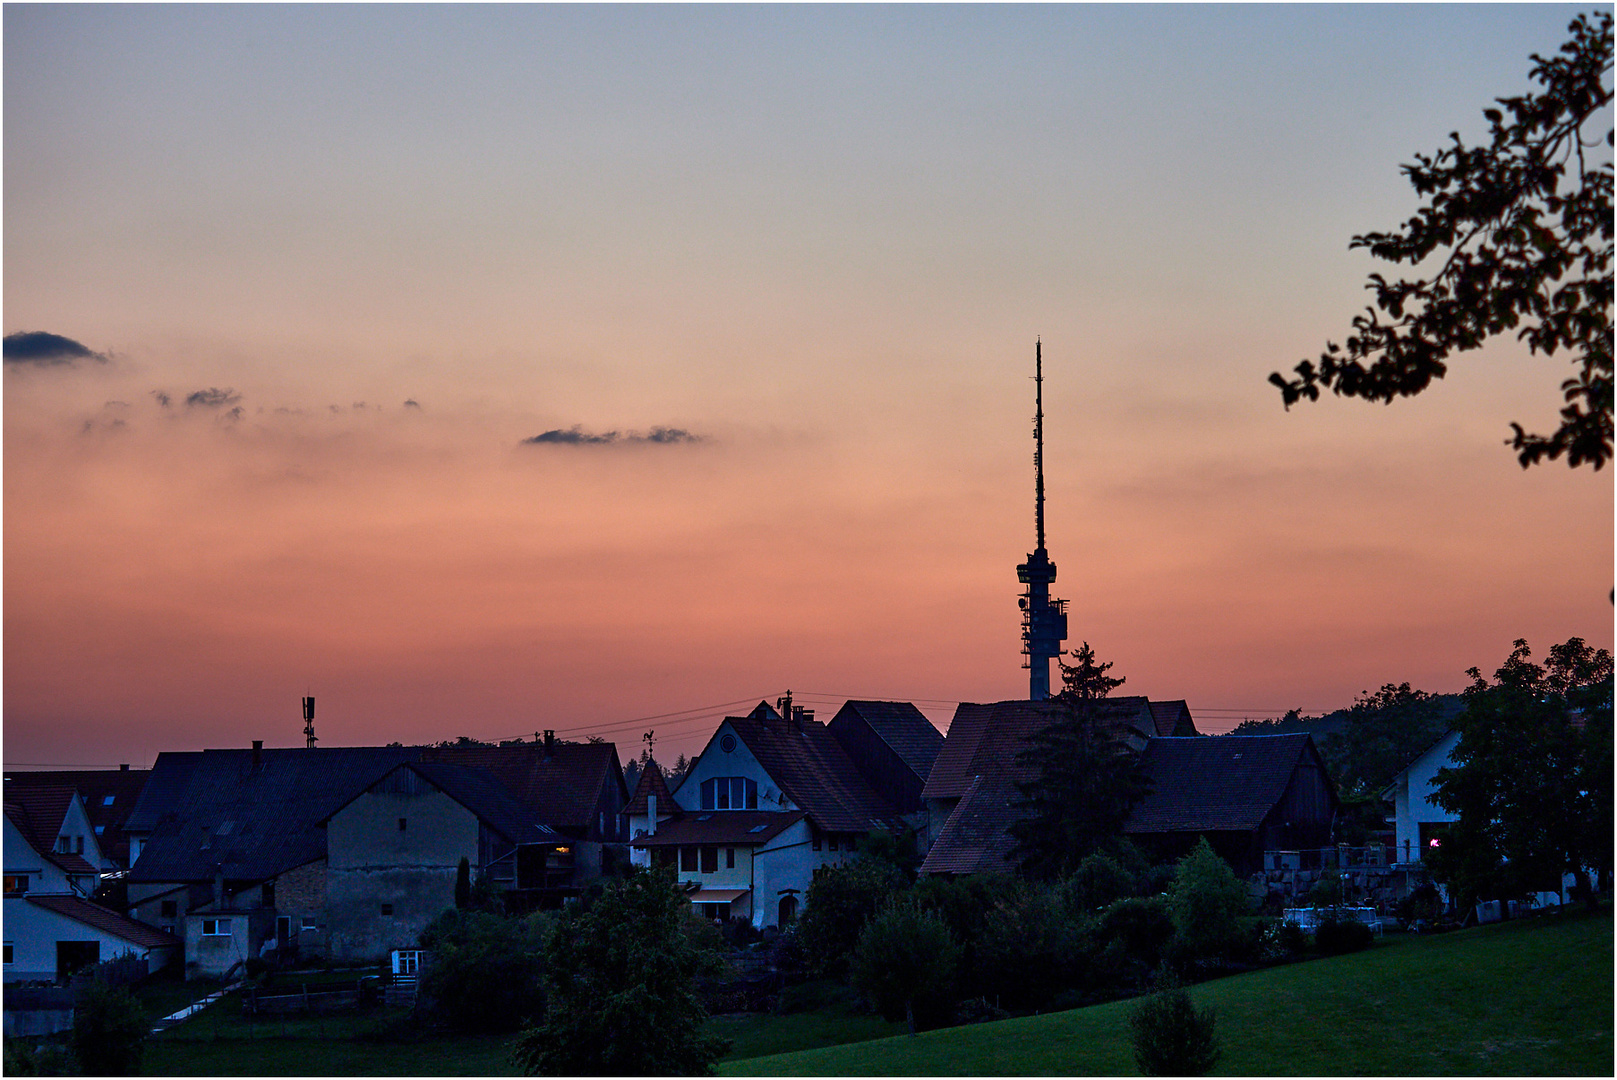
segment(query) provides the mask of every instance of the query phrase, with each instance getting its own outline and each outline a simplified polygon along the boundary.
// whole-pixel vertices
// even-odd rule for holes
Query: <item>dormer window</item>
[[[757,785],[755,780],[744,777],[717,777],[701,782],[701,810],[757,809]]]

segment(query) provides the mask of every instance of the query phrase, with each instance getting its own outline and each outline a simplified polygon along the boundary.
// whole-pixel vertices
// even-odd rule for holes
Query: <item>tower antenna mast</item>
[[[1030,670],[1030,700],[1041,701],[1050,697],[1049,661],[1063,653],[1061,642],[1067,638],[1066,601],[1050,598],[1049,587],[1056,577],[1056,565],[1050,561],[1046,547],[1044,508],[1042,379],[1042,340],[1036,340],[1036,413],[1034,417],[1036,498],[1036,548],[1018,568],[1018,580],[1026,586],[1021,598],[1023,651],[1027,658],[1025,665]]]

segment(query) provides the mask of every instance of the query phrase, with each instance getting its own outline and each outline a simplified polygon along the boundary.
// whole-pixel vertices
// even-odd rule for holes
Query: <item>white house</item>
[[[1395,831],[1395,864],[1408,869],[1420,868],[1425,850],[1437,842],[1437,832],[1458,818],[1433,802],[1436,774],[1440,769],[1453,765],[1453,752],[1459,742],[1459,732],[1451,730],[1399,772],[1381,794],[1383,800],[1393,803]]]
[[[628,819],[634,865],[673,867],[703,915],[718,919],[745,919],[758,929],[792,922],[801,910],[807,889],[817,873],[855,858],[859,838],[873,831],[900,831],[904,826],[901,805],[879,792],[836,733],[787,701],[782,714],[763,703],[746,717],[726,717],[676,789],[671,792],[655,764],[648,764],[624,813]],[[911,705],[915,719],[881,720],[884,724],[928,723]]]
[[[132,955],[145,959],[149,970],[159,970],[176,956],[180,942],[173,937],[89,900],[102,871],[113,867],[100,851],[82,800],[73,789],[44,787],[14,790],[8,787],[5,794],[4,871],[4,981],[61,980],[82,966]]]

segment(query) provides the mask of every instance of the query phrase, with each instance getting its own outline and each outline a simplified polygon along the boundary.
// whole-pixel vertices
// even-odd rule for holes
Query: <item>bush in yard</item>
[[[976,984],[973,989],[1002,1006],[1014,1009],[1044,1008],[1059,992],[1085,982],[1087,963],[1085,955],[1084,925],[1068,912],[1053,888],[1030,884],[1019,895],[1001,902],[987,915],[976,950]]]
[[[543,1023],[524,1032],[513,1049],[513,1060],[529,1075],[692,1075],[709,1073],[728,1043],[705,1032],[706,1013],[697,994],[696,978],[722,970],[717,933],[692,915],[690,902],[668,871],[635,869],[594,895],[564,911],[546,945],[547,1010]]]
[[[84,1075],[110,1076],[134,1075],[138,1073],[150,1020],[136,998],[126,989],[96,979],[91,981],[75,996],[73,1027],[69,1045]]]
[[[1118,900],[1136,895],[1136,874],[1108,854],[1095,853],[1086,857],[1079,865],[1073,875],[1063,883],[1062,889],[1064,901],[1074,910],[1089,914],[1104,908]]]
[[[543,914],[517,918],[480,911],[450,909],[433,922],[421,933],[420,945],[432,955],[420,979],[420,992],[432,1015],[443,1026],[454,1031],[472,1033],[512,1032],[538,1019],[544,1008],[542,955],[548,919]]]
[[[1175,931],[1175,924],[1167,902],[1160,897],[1131,897],[1118,900],[1109,905],[1099,918],[1095,933],[1100,940],[1119,942],[1126,956],[1140,964],[1147,972],[1157,968]]]
[[[1368,949],[1373,945],[1374,937],[1372,929],[1364,923],[1354,920],[1325,919],[1318,924],[1315,934],[1315,947],[1323,956],[1333,956]]]
[[[70,1074],[68,1056],[64,1048],[58,1044],[44,1041],[32,1042],[24,1038],[7,1036],[4,1041],[3,1075],[8,1076],[60,1076]]]
[[[1194,962],[1210,962],[1236,955],[1242,951],[1244,931],[1241,920],[1250,906],[1246,888],[1226,862],[1215,853],[1203,836],[1189,855],[1180,861],[1169,901],[1176,933],[1175,946],[1184,959]]]
[[[1211,1008],[1195,1009],[1187,991],[1180,987],[1168,986],[1144,997],[1128,1016],[1136,1063],[1146,1076],[1197,1076],[1209,1073],[1220,1056],[1215,1029],[1215,1018]]]
[[[911,1032],[947,1024],[952,1012],[959,950],[945,924],[936,916],[921,909],[913,900],[903,899],[891,903],[862,929],[850,961],[850,981],[887,1020],[907,1019]]]
[[[907,884],[902,870],[890,862],[870,857],[860,858],[821,874],[811,884],[806,894],[804,911],[798,922],[798,939],[811,970],[840,978],[846,971],[850,955],[865,924],[883,908],[891,896],[903,890]]]
[[[1006,874],[976,874],[960,878],[948,879],[936,876],[921,878],[910,893],[923,910],[932,911],[942,919],[962,948],[961,969],[968,976],[977,969],[977,945],[981,938],[987,917],[1001,902],[1019,895],[1023,885]],[[982,993],[979,988],[967,993]]]

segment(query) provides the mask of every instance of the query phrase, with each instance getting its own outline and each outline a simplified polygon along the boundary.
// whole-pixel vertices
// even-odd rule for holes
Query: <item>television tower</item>
[[[1063,653],[1061,644],[1067,637],[1066,601],[1049,597],[1049,585],[1055,580],[1057,568],[1050,560],[1045,545],[1043,456],[1042,373],[1042,342],[1036,341],[1036,412],[1034,421],[1036,494],[1036,527],[1037,547],[1017,569],[1018,580],[1026,586],[1019,603],[1023,613],[1022,624],[1023,652],[1027,658],[1024,664],[1030,671],[1030,700],[1039,701],[1051,697],[1049,661]]]

